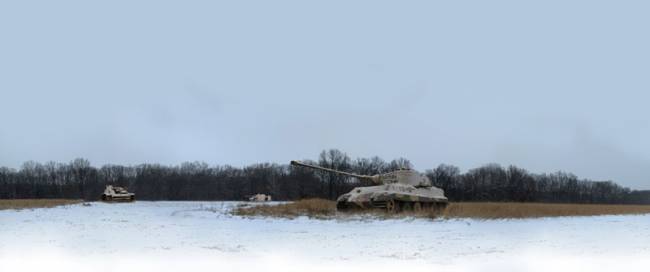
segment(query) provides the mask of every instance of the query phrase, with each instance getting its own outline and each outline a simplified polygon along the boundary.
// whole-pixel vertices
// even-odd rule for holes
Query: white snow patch
[[[15,211],[11,210],[0,211],[0,271],[196,271],[369,271],[573,271],[639,271],[650,266],[650,215],[547,218],[523,220],[442,220],[406,219],[384,220],[342,220],[243,218],[228,213],[238,202],[151,202],[139,201],[134,203],[94,203],[90,206],[76,205],[45,209]]]

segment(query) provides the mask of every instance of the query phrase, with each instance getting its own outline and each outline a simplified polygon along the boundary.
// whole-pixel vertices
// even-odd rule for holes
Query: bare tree
[[[350,159],[346,153],[344,153],[337,149],[329,149],[321,152],[319,156],[319,164],[320,166],[343,171],[349,171],[351,168]],[[335,199],[338,192],[337,188],[347,180],[348,177],[329,172],[325,172],[319,171],[319,176],[327,183],[328,187],[328,199]]]

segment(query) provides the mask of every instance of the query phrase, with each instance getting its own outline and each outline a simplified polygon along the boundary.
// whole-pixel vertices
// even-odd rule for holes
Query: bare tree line
[[[106,185],[110,184],[128,187],[140,200],[242,200],[253,194],[260,193],[270,194],[277,200],[292,200],[315,197],[333,199],[357,186],[371,185],[339,175],[292,167],[287,164],[260,163],[239,168],[226,165],[210,166],[203,162],[187,162],[177,166],[168,166],[157,164],[142,164],[134,166],[105,165],[99,168],[93,167],[86,159],[76,159],[68,163],[49,162],[44,164],[30,161],[23,164],[19,170],[0,166],[0,199],[23,198],[82,198],[88,200],[97,200]],[[451,201],[509,201],[524,202],[650,204],[650,191],[634,191],[610,181],[593,181],[579,178],[569,173],[534,174],[514,166],[505,167],[495,164],[489,164],[463,172],[456,166],[442,164],[425,172],[436,186],[442,188]],[[329,149],[320,153],[317,161],[306,161],[325,167],[369,175],[391,171],[404,167],[411,167],[411,163],[402,157],[388,162],[378,157],[351,159],[347,154],[336,149]]]

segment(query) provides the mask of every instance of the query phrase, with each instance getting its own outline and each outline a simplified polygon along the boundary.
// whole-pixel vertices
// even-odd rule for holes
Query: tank
[[[365,209],[381,209],[391,213],[406,211],[437,210],[443,209],[447,206],[448,200],[445,196],[443,190],[433,186],[429,178],[422,174],[414,170],[408,169],[402,169],[386,173],[371,176],[367,175],[361,175],[307,164],[297,161],[291,161],[291,165],[296,166],[309,168],[353,177],[363,180],[369,181],[376,185],[372,186],[356,187],[351,191],[338,197],[336,208],[341,211]]]
[[[118,201],[134,201],[135,199],[135,194],[133,193],[129,193],[126,188],[109,185],[107,185],[101,197],[102,200],[105,201],[111,202]]]
[[[250,197],[249,196],[249,201],[254,202],[264,202],[271,201],[271,196],[269,195],[261,194],[257,194]]]

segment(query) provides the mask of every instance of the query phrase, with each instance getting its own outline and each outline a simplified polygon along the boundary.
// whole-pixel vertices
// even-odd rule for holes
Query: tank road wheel
[[[435,203],[429,202],[422,204],[423,210],[427,210],[425,211],[429,212],[435,211]]]
[[[396,213],[398,210],[398,203],[393,199],[386,201],[386,211],[389,213]]]
[[[421,212],[422,210],[422,206],[420,202],[416,202],[413,206],[413,211],[417,213]]]
[[[403,202],[401,207],[402,207],[401,211],[408,211],[406,212],[412,211],[412,206],[410,202]]]

